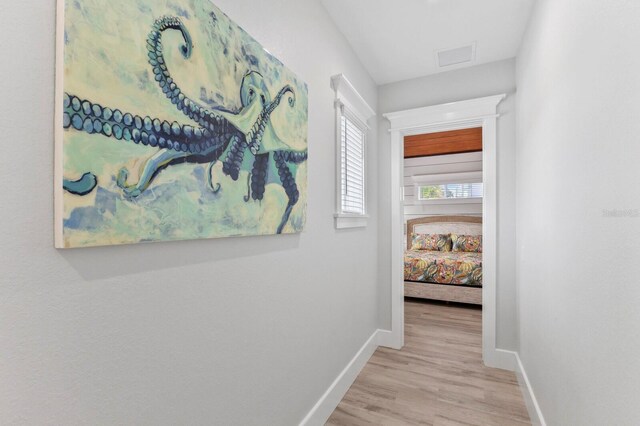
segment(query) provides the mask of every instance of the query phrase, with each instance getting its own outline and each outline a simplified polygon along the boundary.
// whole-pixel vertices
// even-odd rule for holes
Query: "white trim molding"
[[[545,420],[524,367],[518,353],[514,352],[516,360],[516,374],[523,396],[532,426],[546,426],[547,424]]]
[[[321,397],[300,423],[300,426],[305,426],[324,425],[368,361],[379,345],[380,333],[385,333],[381,330],[376,330],[363,345],[347,365],[340,373]]]
[[[518,352],[498,349],[505,365],[513,365],[511,369],[515,372],[522,395],[529,415],[530,421],[533,426],[545,426],[547,425],[528,377]]]
[[[343,74],[338,74],[331,77],[331,86],[335,93],[335,99],[336,153],[336,213],[334,214],[335,228],[340,229],[366,227],[368,219],[367,210],[368,195],[367,174],[368,167],[367,148],[367,133],[370,129],[367,121],[376,115],[374,111]],[[353,121],[364,131],[363,152],[363,176],[364,214],[355,214],[342,212],[342,175],[341,171],[342,157],[342,133],[341,124],[343,115],[347,116],[349,120]]]
[[[366,227],[369,216],[366,214],[362,215],[342,213],[334,213],[335,227],[337,229],[342,229],[362,227]]]
[[[407,130],[415,128],[426,127],[428,132],[440,131],[437,126],[442,125],[448,129],[452,127],[459,129],[473,127],[473,123],[465,124],[466,121],[475,122],[476,127],[478,124],[478,120],[493,116],[497,116],[497,106],[506,96],[506,94],[492,96],[425,107],[383,114],[391,123],[390,133],[396,130],[401,130],[405,131],[407,135],[426,133],[422,131],[412,132],[406,132]]]
[[[376,115],[375,111],[372,109],[347,78],[344,74],[338,74],[331,77],[331,86],[336,95],[336,102],[347,107],[363,124],[366,124],[370,118]]]
[[[488,366],[512,370],[516,367],[512,356],[507,356],[496,347],[496,311],[497,307],[496,292],[497,268],[497,143],[497,106],[505,98],[506,94],[492,96],[389,113],[383,115],[390,123],[391,145],[390,163],[391,171],[390,183],[391,251],[391,338],[386,339],[386,346],[400,350],[404,344],[404,290],[403,263],[404,239],[403,184],[404,136],[475,127],[482,127],[483,149],[482,155],[483,167],[482,176],[484,196],[483,201],[483,328],[482,332],[483,344],[483,361]]]

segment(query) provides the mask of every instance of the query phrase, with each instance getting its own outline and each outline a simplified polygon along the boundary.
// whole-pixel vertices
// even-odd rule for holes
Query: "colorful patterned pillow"
[[[420,234],[412,233],[412,241],[411,250],[421,250],[444,251],[451,251],[451,242],[449,234]]]
[[[455,252],[473,252],[482,253],[482,235],[471,235],[455,234],[451,234],[452,246],[453,244],[452,251]]]

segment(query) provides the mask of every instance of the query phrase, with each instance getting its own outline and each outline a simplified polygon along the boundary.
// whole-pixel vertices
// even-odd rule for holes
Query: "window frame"
[[[367,103],[343,74],[339,74],[331,77],[331,85],[335,92],[335,100],[334,104],[335,112],[336,173],[336,204],[334,217],[336,229],[367,227],[368,211],[368,151],[367,147],[370,128],[366,122],[375,115],[375,112]],[[362,181],[363,203],[363,214],[343,211],[342,201],[343,197],[342,190],[343,185],[342,170],[342,120],[343,116],[358,127],[363,132],[362,151],[363,158],[362,167],[363,177]]]
[[[429,204],[433,205],[444,204],[482,204],[484,196],[484,184],[483,187],[483,197],[455,198],[429,199],[421,199],[419,195],[421,187],[447,184],[466,183],[482,183],[482,170],[475,172],[451,173],[444,174],[418,175],[413,177],[414,187],[414,202],[417,204]]]

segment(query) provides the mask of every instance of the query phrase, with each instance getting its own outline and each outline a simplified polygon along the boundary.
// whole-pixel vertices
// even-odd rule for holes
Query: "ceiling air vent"
[[[457,48],[441,50],[437,51],[437,59],[439,68],[445,67],[467,63],[475,61],[475,43]]]

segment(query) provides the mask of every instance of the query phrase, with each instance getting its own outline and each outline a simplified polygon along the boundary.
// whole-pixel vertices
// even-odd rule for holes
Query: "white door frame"
[[[402,196],[404,148],[404,136],[476,127],[482,126],[483,148],[482,154],[483,166],[483,290],[482,332],[483,360],[487,366],[509,369],[514,369],[513,361],[509,354],[496,348],[496,311],[497,251],[497,117],[497,106],[505,98],[506,94],[492,96],[383,114],[385,118],[390,121],[391,147],[390,163],[391,167],[390,187],[391,237],[391,329],[380,342],[383,346],[399,349],[404,345],[404,292],[403,255],[405,242],[404,233],[404,213]]]

